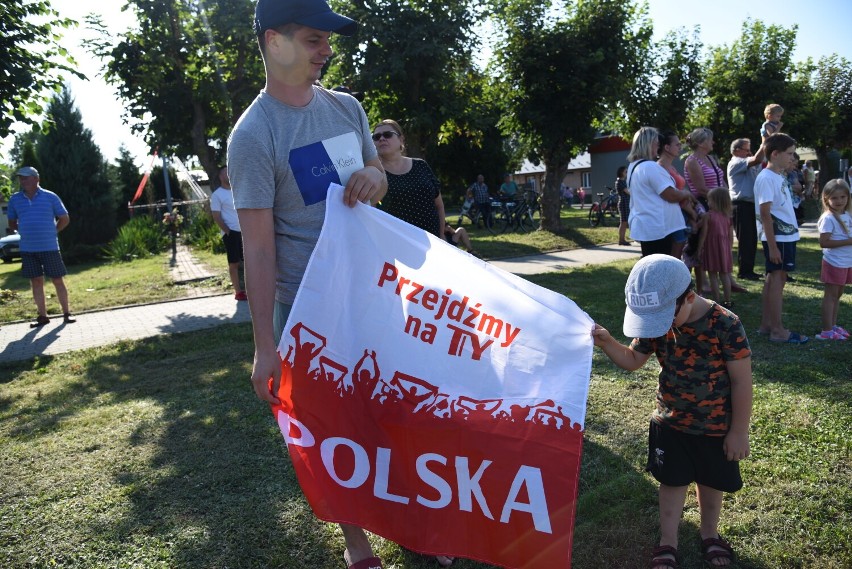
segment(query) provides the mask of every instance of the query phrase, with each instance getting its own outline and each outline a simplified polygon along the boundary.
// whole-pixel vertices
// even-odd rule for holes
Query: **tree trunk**
[[[828,166],[828,158],[826,150],[817,148],[816,150],[819,173],[816,182],[814,192],[816,196],[821,196],[821,191],[827,180],[827,176],[829,171]]]
[[[548,231],[556,233],[560,232],[562,228],[561,219],[561,201],[560,188],[567,171],[568,160],[560,159],[555,155],[550,158],[545,160],[546,174],[545,172],[545,182],[541,198],[542,206],[542,217],[541,228]]]
[[[193,101],[193,117],[192,138],[193,146],[196,155],[201,165],[208,177],[210,190],[213,191],[218,187],[218,176],[219,166],[216,161],[214,149],[207,143],[206,128],[206,118],[204,109],[201,103]]]
[[[421,132],[414,130],[409,130],[406,134],[405,152],[407,156],[414,158],[423,158],[424,154],[422,150],[422,145]]]

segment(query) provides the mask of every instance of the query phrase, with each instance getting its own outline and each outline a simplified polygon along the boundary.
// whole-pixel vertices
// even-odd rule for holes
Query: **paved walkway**
[[[250,322],[250,316],[247,303],[235,301],[232,294],[227,294],[145,305],[127,307],[75,315],[77,322],[65,325],[61,316],[52,319],[50,323],[40,328],[31,329],[28,322],[5,324],[0,327],[0,345],[5,345],[0,358],[0,362],[30,359],[39,355],[51,355],[114,343],[120,340],[139,339],[162,334],[188,332],[236,322]]]
[[[193,256],[191,250],[183,244],[179,244],[176,249],[176,253],[170,263],[170,275],[173,281],[178,284],[203,280],[215,276]]]
[[[76,315],[77,323],[65,325],[60,317],[54,318],[49,324],[32,330],[27,322],[0,325],[0,346],[4,346],[0,358],[0,362],[26,360],[41,355],[51,355],[108,344],[127,339],[138,339],[163,334],[194,331],[229,323],[250,322],[248,303],[235,301],[232,294],[219,294],[154,304],[126,307]],[[640,257],[640,248],[637,244],[629,247],[610,245],[492,261],[494,265],[513,273],[527,275],[562,270],[593,264],[601,264],[623,259]],[[179,248],[172,270],[174,278],[183,282],[207,278],[212,275],[194,261],[188,249]],[[808,223],[800,230],[804,237],[816,237],[815,223]]]

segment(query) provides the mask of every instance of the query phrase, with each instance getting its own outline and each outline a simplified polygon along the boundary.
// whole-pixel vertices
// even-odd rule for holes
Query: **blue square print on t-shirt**
[[[326,199],[327,189],[331,183],[345,185],[353,172],[363,168],[360,142],[353,131],[338,136],[291,150],[289,156],[290,167],[306,206],[321,202]]]
[[[340,184],[340,179],[334,166],[322,142],[312,144],[291,150],[289,158],[290,166],[306,207],[325,200],[329,184],[333,183]]]

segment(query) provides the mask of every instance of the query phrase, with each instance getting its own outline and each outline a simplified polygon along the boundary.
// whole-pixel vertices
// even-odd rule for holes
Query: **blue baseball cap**
[[[16,174],[17,176],[30,177],[39,177],[38,171],[34,167],[26,166],[19,169]]]
[[[357,22],[347,17],[338,14],[333,11],[325,0],[258,0],[255,13],[254,28],[256,35],[260,36],[265,30],[277,28],[283,25],[294,23],[323,31],[332,32],[347,36],[351,35],[357,30]]]

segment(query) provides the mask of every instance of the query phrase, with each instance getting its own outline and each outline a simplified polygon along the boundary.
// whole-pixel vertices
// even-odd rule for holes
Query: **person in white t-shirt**
[[[672,176],[656,160],[659,149],[659,134],[656,128],[646,126],[641,128],[634,135],[631,150],[628,156],[627,187],[630,188],[631,200],[628,224],[631,230],[631,237],[640,242],[643,257],[653,254],[662,254],[673,255],[674,235],[686,227],[679,203],[685,200],[694,201],[692,194],[684,190],[678,190]]]
[[[802,344],[810,339],[806,336],[786,329],[782,322],[783,292],[788,273],[796,269],[796,244],[799,239],[798,227],[793,206],[793,196],[786,173],[795,160],[796,141],[786,134],[776,133],[768,136],[764,145],[767,165],[756,178],[754,187],[758,237],[762,243],[765,260],[766,274],[762,299],[762,315],[759,333],[768,334],[770,341],[797,344]]]
[[[852,283],[852,214],[852,199],[849,186],[843,179],[833,179],[826,184],[822,193],[823,212],[818,221],[819,241],[823,251],[821,279],[824,284],[824,296],[822,304],[822,331],[815,337],[819,340],[847,340],[850,332],[837,324],[840,302],[845,286]]]
[[[226,252],[230,279],[235,292],[235,299],[239,301],[247,301],[247,296],[240,283],[240,265],[243,261],[243,253],[242,236],[238,216],[234,205],[234,201],[229,179],[227,167],[222,167],[219,172],[220,187],[213,192],[210,201],[211,212],[215,223],[219,226]]]

